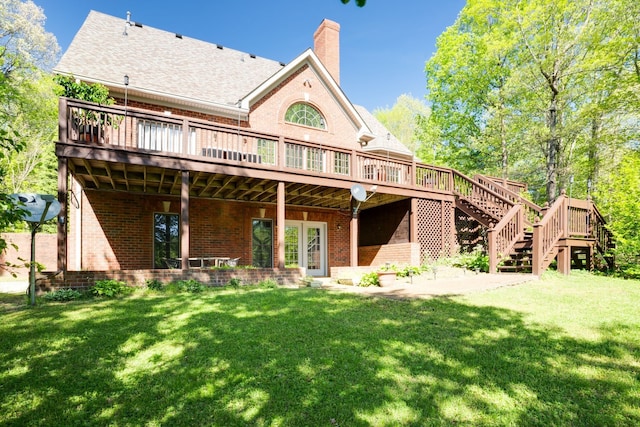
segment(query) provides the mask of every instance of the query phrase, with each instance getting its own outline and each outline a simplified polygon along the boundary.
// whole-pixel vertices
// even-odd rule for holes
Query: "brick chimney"
[[[340,84],[340,66],[339,43],[339,37],[340,25],[332,20],[324,19],[314,34],[314,51],[320,60],[327,69],[337,83]]]

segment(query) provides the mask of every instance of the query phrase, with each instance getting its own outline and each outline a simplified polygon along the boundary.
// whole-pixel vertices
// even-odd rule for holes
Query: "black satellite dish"
[[[367,195],[366,191],[362,185],[358,184],[354,184],[351,188],[351,194],[356,201],[361,202],[366,201]]]
[[[52,195],[42,195],[30,193],[11,194],[11,196],[16,202],[20,202],[25,212],[22,219],[28,222],[34,223],[38,223],[50,220],[59,214],[60,210],[60,204]]]

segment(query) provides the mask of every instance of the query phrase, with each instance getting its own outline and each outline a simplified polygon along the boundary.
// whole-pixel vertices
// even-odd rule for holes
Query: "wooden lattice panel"
[[[437,259],[441,257],[449,256],[454,252],[456,243],[454,221],[454,212],[455,210],[453,202],[423,199],[419,199],[417,213],[418,241],[420,245],[421,261],[422,263]]]

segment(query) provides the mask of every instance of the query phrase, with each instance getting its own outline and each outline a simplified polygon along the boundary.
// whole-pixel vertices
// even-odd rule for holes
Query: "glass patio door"
[[[307,268],[307,275],[316,276],[326,276],[327,272],[327,260],[326,223],[298,221],[287,221],[285,232],[285,265],[297,265]]]

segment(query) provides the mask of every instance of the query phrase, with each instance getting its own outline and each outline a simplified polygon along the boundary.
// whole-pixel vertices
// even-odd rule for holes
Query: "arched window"
[[[295,103],[289,107],[285,115],[285,121],[292,123],[308,126],[321,129],[326,129],[326,124],[324,118],[318,110],[309,104],[303,103]]]

